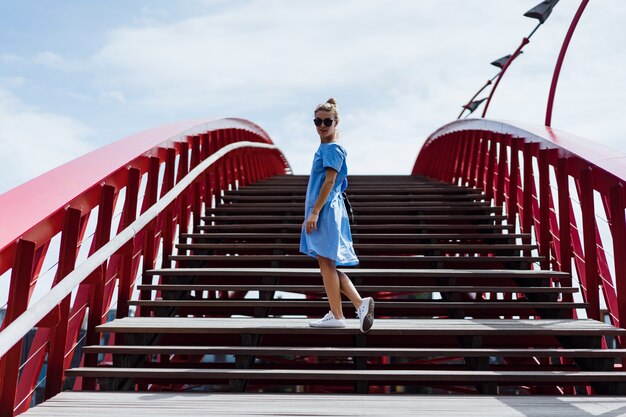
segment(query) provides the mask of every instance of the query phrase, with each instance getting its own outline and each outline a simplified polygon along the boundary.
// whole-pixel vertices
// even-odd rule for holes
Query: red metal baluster
[[[488,149],[488,142],[485,137],[485,132],[480,130],[480,148],[478,157],[479,157],[478,161],[476,174],[477,180],[477,186],[485,192],[485,167],[486,157]]]
[[[599,290],[599,282],[598,265],[596,247],[596,221],[595,223],[592,171],[590,167],[580,172],[580,194],[583,226],[585,266],[585,280],[581,284],[586,301],[589,305],[588,312],[588,317],[593,319],[600,320]]]
[[[122,251],[122,256],[119,275],[119,284],[116,317],[120,318],[129,316],[129,302],[131,295],[131,289],[133,282],[133,268],[134,238],[125,245]],[[140,170],[131,167],[128,172],[128,181],[126,189],[124,208],[124,214],[122,220],[123,230],[136,220],[140,175]]]
[[[493,199],[495,195],[494,192],[494,179],[496,167],[497,141],[495,133],[489,131],[488,136],[489,144],[489,148],[487,170],[487,176],[486,187],[485,191],[487,200]]]
[[[143,234],[142,251],[143,260],[142,265],[142,277],[141,284],[152,284],[152,278],[147,276],[145,272],[154,268],[156,254],[155,253],[156,229],[155,220],[145,227]],[[142,206],[142,214],[157,201],[158,184],[160,165],[160,161],[158,157],[151,157],[148,174],[148,179],[146,187],[146,192]],[[149,316],[151,310],[146,307],[137,306],[135,316]],[[140,294],[140,300],[150,300],[151,296],[151,291],[141,289]]]
[[[524,153],[523,204],[522,211],[523,221],[521,222],[523,226],[522,232],[530,235],[524,239],[523,243],[530,244],[532,240],[533,227],[533,200],[535,185],[533,170],[533,156],[538,150],[537,144],[529,143],[528,142],[524,144]],[[529,250],[525,252],[525,256],[530,256],[531,251]],[[535,233],[535,237],[539,238]]]
[[[549,206],[550,202],[549,193],[549,172],[548,153],[548,149],[541,149],[538,156],[539,178],[539,223],[538,238],[540,256],[545,257],[541,262],[541,268],[545,270],[550,270],[550,243]]]
[[[469,141],[468,146],[469,153],[467,159],[466,179],[469,187],[475,187],[476,184],[475,169],[477,158],[478,148],[479,142],[478,144],[477,132],[473,130],[468,132],[468,137]]]
[[[100,345],[100,334],[96,329],[102,322],[104,302],[104,290],[107,267],[106,262],[98,268],[85,282],[91,285],[91,294],[86,341],[86,345]],[[96,251],[106,244],[110,238],[111,228],[115,198],[115,187],[108,185],[103,185],[101,189],[101,200],[98,211],[98,220],[94,236],[95,248]],[[84,358],[84,363],[86,367],[93,367],[97,366],[97,354],[85,354]],[[83,378],[83,389],[88,390],[95,390],[96,382],[94,378]]]
[[[70,295],[62,301],[60,308],[60,316],[58,325],[52,329],[50,337],[50,344],[46,377],[45,392],[45,398],[46,400],[61,392],[64,379],[66,344],[66,340],[68,332],[68,327],[70,307]],[[61,279],[74,270],[77,254],[77,249],[81,226],[81,211],[73,208],[66,209],[64,228],[61,237],[59,259],[59,263],[57,271],[57,276]]]
[[[33,277],[36,246],[34,242],[20,239],[17,243],[10,284],[7,308],[2,328],[4,329],[22,314],[27,309],[30,282]],[[0,374],[2,378],[0,412],[0,417],[12,417],[14,413],[18,375],[21,359],[21,354],[23,341],[21,340],[0,359]]]
[[[495,192],[495,205],[498,206],[502,205],[504,203],[505,189],[505,185],[507,176],[509,175],[508,170],[507,153],[506,151],[508,143],[510,140],[510,135],[501,135],[499,142],[499,153],[497,169],[497,180]]]
[[[622,184],[618,184],[611,187],[609,191],[610,224],[611,234],[613,241],[614,260],[615,270],[615,289],[618,296],[618,317],[619,321],[616,325],[623,325],[626,321],[626,306],[623,295],[626,291],[626,225],[624,207],[624,194]]]
[[[520,139],[516,138],[511,138],[511,147],[510,168],[507,194],[508,198],[507,205],[507,211],[508,223],[514,226],[514,230],[517,223],[518,205],[517,199],[518,195],[519,162],[518,148]]]

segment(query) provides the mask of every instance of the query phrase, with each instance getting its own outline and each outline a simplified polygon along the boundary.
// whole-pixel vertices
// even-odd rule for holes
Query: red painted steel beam
[[[545,121],[545,126],[550,127],[552,123],[552,115],[555,96],[558,82],[563,62],[573,34],[584,11],[590,0],[583,0],[580,5],[571,23],[561,48],[555,67],[548,98]]]

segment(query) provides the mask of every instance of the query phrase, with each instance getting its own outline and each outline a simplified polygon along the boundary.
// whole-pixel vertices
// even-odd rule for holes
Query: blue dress
[[[305,222],[301,227],[300,252],[308,255],[314,258],[318,255],[334,260],[336,266],[351,266],[358,265],[359,261],[354,251],[348,215],[341,193],[347,188],[348,183],[347,176],[348,170],[346,162],[347,151],[339,144],[335,142],[321,143],[314,157],[305,199]],[[317,225],[317,230],[306,233],[305,224],[316,202],[325,179],[327,166],[338,172],[335,183],[328,198],[319,213]]]

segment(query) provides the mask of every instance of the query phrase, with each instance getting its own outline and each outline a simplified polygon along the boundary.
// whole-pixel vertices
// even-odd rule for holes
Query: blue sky
[[[0,193],[91,150],[141,130],[182,119],[234,116],[248,118],[265,128],[281,148],[297,174],[307,174],[318,141],[310,119],[313,107],[330,96],[337,97],[342,117],[340,128],[352,174],[383,173],[408,174],[424,138],[438,127],[456,117],[462,104],[497,70],[488,63],[513,51],[537,22],[522,15],[539,0],[422,0],[418,1],[344,0],[316,4],[302,0],[69,1],[0,0]],[[622,146],[626,54],[624,50],[626,3],[622,0],[591,2],[575,36],[563,69],[553,121],[553,126],[617,148]],[[560,46],[579,1],[561,0],[548,21],[536,34],[502,82],[487,117],[542,123],[551,75]]]

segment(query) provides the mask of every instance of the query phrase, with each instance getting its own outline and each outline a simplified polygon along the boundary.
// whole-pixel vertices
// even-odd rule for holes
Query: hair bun
[[[335,99],[331,97],[332,98],[330,98],[325,102],[331,104],[335,106],[337,105],[337,103]]]

